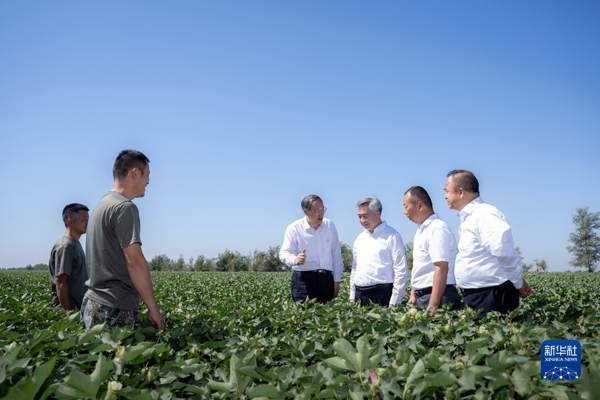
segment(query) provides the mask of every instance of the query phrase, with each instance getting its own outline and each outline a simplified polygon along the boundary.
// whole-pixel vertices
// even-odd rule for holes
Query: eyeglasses
[[[324,209],[314,209],[312,210],[314,214],[318,215],[323,214],[327,211],[327,207],[322,208]]]

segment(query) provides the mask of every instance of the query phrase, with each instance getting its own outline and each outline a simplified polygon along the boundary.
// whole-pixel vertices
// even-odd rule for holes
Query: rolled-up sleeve
[[[284,239],[279,253],[279,257],[282,262],[291,267],[295,266],[295,260],[300,251],[298,248],[297,242],[298,241],[294,240],[293,233],[291,227],[288,227],[284,234]]]
[[[404,246],[402,239],[399,235],[395,235],[390,238],[390,248],[393,262],[394,278],[393,289],[390,304],[395,305],[399,303],[404,297],[406,292],[407,270]]]

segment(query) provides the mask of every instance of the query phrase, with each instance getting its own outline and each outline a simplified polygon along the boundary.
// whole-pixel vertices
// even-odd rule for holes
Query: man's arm
[[[339,284],[343,271],[343,261],[341,252],[341,248],[337,231],[335,225],[331,222],[332,234],[333,232],[332,255],[332,267],[335,285],[335,294],[336,298],[339,291]]]
[[[350,299],[349,297],[350,302],[354,302],[355,301],[356,293],[356,289],[354,281],[357,265],[357,259],[356,248],[357,246],[358,238],[354,241],[353,248],[353,258],[351,270],[350,281]]]
[[[57,296],[63,310],[73,310],[70,302],[68,282],[67,283],[68,275],[66,274],[61,274],[54,278],[55,283],[57,292]]]
[[[149,310],[148,316],[150,321],[154,323],[160,329],[164,329],[164,319],[159,311],[153,291],[153,287],[148,264],[142,252],[140,243],[135,243],[123,249],[130,277],[138,293]]]
[[[433,280],[432,292],[429,300],[428,309],[432,308],[435,309],[439,308],[445,289],[447,282],[447,276],[449,267],[449,263],[444,261],[434,262],[435,270]]]
[[[495,257],[500,265],[506,272],[509,278],[517,289],[521,289],[523,285],[522,272],[522,261],[515,249],[510,226],[500,215],[491,214],[493,215],[486,215],[479,220],[478,227],[483,246],[491,255]]]
[[[399,303],[403,298],[406,292],[407,270],[405,253],[403,241],[400,235],[396,234],[390,238],[390,247],[392,258],[394,274],[393,290],[389,305],[391,307]]]
[[[290,232],[290,227],[288,227],[284,234],[284,238],[283,243],[280,249],[279,256],[280,260],[290,267],[301,264],[304,262],[306,256],[298,258],[299,255],[302,254],[292,237],[292,232]]]

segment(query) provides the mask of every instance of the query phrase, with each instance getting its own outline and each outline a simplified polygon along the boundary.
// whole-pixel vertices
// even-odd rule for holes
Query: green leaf
[[[522,396],[526,396],[531,392],[530,387],[530,379],[528,374],[520,368],[516,367],[511,375],[511,381],[513,384],[516,391]]]
[[[260,384],[248,390],[247,395],[251,398],[255,398],[260,397],[272,399],[284,399],[285,395],[280,394],[276,387],[269,384]]]
[[[468,368],[463,370],[462,376],[457,381],[462,388],[467,391],[476,389],[475,382],[475,373],[470,369]]]
[[[437,371],[428,381],[429,385],[437,387],[444,386],[449,386],[453,385],[456,381],[456,377],[449,372],[445,371]]]
[[[355,371],[353,366],[351,365],[345,360],[339,357],[330,357],[332,358],[325,359],[323,362],[331,367],[344,370]]]
[[[56,361],[56,357],[53,357],[52,359],[42,364],[36,368],[31,377],[27,377],[20,380],[17,385],[10,388],[6,398],[14,400],[22,400],[33,399],[38,392],[40,388],[51,373],[54,367]]]
[[[110,373],[112,369],[112,364],[103,357],[100,353],[94,371],[89,376],[78,370],[74,369],[65,382],[58,387],[57,392],[67,397],[90,398],[96,398],[98,390]]]

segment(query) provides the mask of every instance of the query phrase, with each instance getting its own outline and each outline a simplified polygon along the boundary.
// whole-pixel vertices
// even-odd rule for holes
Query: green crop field
[[[0,272],[0,397],[8,399],[58,398],[139,399],[210,398],[350,398],[415,399],[419,398],[522,399],[600,399],[600,273],[542,273],[526,275],[535,293],[507,318],[492,314],[482,322],[475,321],[473,311],[450,312],[443,310],[432,318],[401,305],[396,308],[358,308],[347,303],[348,275],[342,284],[341,297],[328,305],[291,303],[289,291],[290,273],[158,273],[153,275],[158,300],[167,324],[166,331],[156,331],[146,320],[134,329],[126,328],[104,332],[101,326],[85,332],[76,312],[69,314],[51,310],[48,276],[46,272]],[[582,377],[576,381],[563,382],[542,380],[540,374],[540,345],[546,339],[577,339],[583,348]]]

